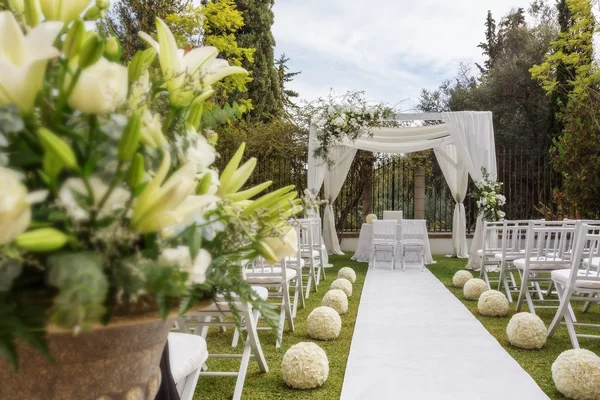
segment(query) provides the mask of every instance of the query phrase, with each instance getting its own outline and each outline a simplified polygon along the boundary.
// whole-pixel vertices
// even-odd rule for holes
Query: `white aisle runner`
[[[341,396],[342,400],[416,399],[423,400],[453,399],[460,400],[505,400],[510,398],[533,400],[548,398],[533,380],[501,346],[496,340],[446,287],[427,270],[423,272],[417,270],[395,271],[376,269],[368,272],[362,294]]]

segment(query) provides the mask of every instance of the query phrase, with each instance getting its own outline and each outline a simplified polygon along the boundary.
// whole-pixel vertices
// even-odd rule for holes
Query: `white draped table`
[[[425,264],[430,264],[435,263],[432,257],[428,237],[426,220],[402,220],[405,239],[417,239],[422,241],[424,245],[424,260]],[[369,262],[372,243],[373,229],[373,225],[369,224],[363,224],[360,233],[355,253],[351,259],[358,262]],[[408,253],[405,261],[409,263],[413,261],[410,257],[414,253]],[[400,252],[396,251],[396,261],[399,262],[400,258]],[[397,235],[400,236],[400,229],[398,229]]]

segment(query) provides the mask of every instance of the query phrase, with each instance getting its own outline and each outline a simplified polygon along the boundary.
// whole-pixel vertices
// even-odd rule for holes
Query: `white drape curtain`
[[[474,180],[482,179],[481,169],[485,168],[493,179],[497,179],[497,169],[493,125],[491,112],[465,112],[450,112],[442,113],[442,117],[448,128],[449,133],[456,148],[458,158],[464,165],[468,173]],[[469,253],[469,260],[467,268],[478,269],[482,266],[476,251],[482,248],[483,235],[482,228],[482,218],[478,218],[472,244]]]
[[[448,186],[456,203],[453,217],[452,242],[453,246],[452,257],[464,258],[468,258],[468,245],[466,235],[466,216],[464,204],[468,186],[468,173],[466,168],[463,164],[459,162],[457,148],[452,144],[443,144],[434,149],[435,154]]]

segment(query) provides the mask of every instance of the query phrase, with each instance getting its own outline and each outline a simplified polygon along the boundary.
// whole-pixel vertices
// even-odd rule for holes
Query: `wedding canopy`
[[[333,163],[330,167],[321,159],[315,158],[314,152],[318,145],[317,131],[314,125],[310,129],[308,164],[308,188],[318,192],[323,184],[325,197],[329,201],[323,216],[323,235],[325,244],[330,254],[342,254],[336,232],[332,205],[340,192],[357,150],[363,150],[384,153],[407,153],[433,149],[447,183],[456,202],[453,218],[453,256],[469,258],[469,266],[476,269],[480,265],[476,252],[481,246],[482,237],[481,226],[481,218],[477,220],[476,230],[470,252],[468,253],[466,235],[466,216],[463,202],[466,195],[469,175],[476,181],[482,178],[481,169],[485,168],[493,179],[497,178],[496,160],[492,116],[492,112],[469,112],[468,111],[420,114],[400,114],[395,117],[399,120],[431,120],[444,121],[440,124],[420,127],[380,128],[372,128],[373,137],[361,137],[354,141],[346,140],[337,144],[330,150],[329,157]]]

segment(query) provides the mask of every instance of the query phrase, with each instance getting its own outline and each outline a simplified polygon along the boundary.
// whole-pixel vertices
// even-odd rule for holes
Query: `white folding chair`
[[[504,290],[510,303],[513,299],[512,293],[518,293],[521,288],[517,284],[514,274],[517,271],[512,264],[514,260],[524,257],[525,253],[527,230],[528,232],[529,221],[504,221],[502,228],[501,252],[494,255],[495,260],[500,264],[499,280],[498,285],[498,291]]]
[[[571,262],[572,251],[567,247],[569,243],[573,243],[572,237],[575,233],[575,223],[554,222],[545,222],[541,224],[530,222],[528,227],[525,257],[517,259],[512,264],[518,269],[521,280],[521,286],[517,303],[516,310],[520,311],[523,301],[527,303],[530,312],[535,314],[535,308],[556,308],[556,306],[542,305],[535,305],[531,291],[536,292],[538,297],[536,301],[543,302],[556,301],[544,297],[539,284],[544,283],[553,284],[549,276],[552,271],[567,268]],[[550,286],[547,294],[550,295]]]
[[[599,335],[583,334],[577,334],[575,327],[600,328],[600,324],[591,324],[577,323],[573,316],[571,301],[583,301],[586,305],[600,302],[600,269],[593,267],[589,260],[600,259],[600,227],[585,224],[578,227],[578,232],[570,268],[552,271],[551,275],[559,296],[560,304],[548,331],[548,337],[552,336],[560,324],[566,325],[573,348],[579,348],[579,337],[600,339]]]
[[[423,272],[425,267],[424,250],[425,246],[422,237],[422,233],[420,230],[416,230],[416,227],[405,220],[400,220],[397,231],[399,235],[398,245],[400,250],[401,269],[405,271],[406,255],[408,253],[416,253],[420,262],[420,268]]]
[[[371,251],[370,267],[375,268],[376,256],[376,252],[391,252],[392,266],[392,270],[395,269],[395,259],[397,244],[397,222],[394,220],[377,220],[373,222],[373,231]]]
[[[186,334],[184,333],[170,332],[168,336],[169,356],[170,369],[180,398],[180,400],[192,400],[201,370],[209,355],[205,339],[197,335]]]
[[[383,220],[396,220],[398,224],[399,223],[403,220],[403,211],[389,211],[389,210],[383,212]]]
[[[208,358],[241,358],[240,366],[238,372],[206,371],[200,372],[200,376],[221,376],[237,378],[233,399],[237,400],[241,398],[249,362],[251,355],[257,361],[260,371],[264,373],[268,372],[268,366],[264,356],[257,332],[257,323],[259,316],[259,311],[240,301],[234,304],[241,317],[242,326],[247,334],[242,354],[209,354]],[[229,304],[224,298],[220,298],[209,306],[197,311],[191,312],[182,317],[178,318],[177,323],[182,333],[190,333],[192,329],[194,334],[206,339],[209,326],[235,326],[235,322],[224,321],[221,317],[226,316],[232,317],[233,313]],[[265,301],[268,297],[268,290],[263,287],[253,287],[257,295]]]
[[[315,233],[315,219],[308,218],[298,220],[301,226],[300,235],[300,247],[299,245],[301,257],[303,259],[308,270],[305,298],[308,299],[310,295],[311,287],[314,286],[314,291],[317,292],[320,279],[322,266],[319,260],[320,256],[320,249],[316,248],[313,236]],[[320,237],[320,228],[318,233]]]
[[[502,230],[504,223],[503,221],[484,221],[482,233],[483,233],[482,248],[476,252],[481,259],[480,279],[482,279],[487,283],[488,288],[492,288],[490,283],[495,283],[496,281],[490,281],[489,272],[495,272],[499,270],[499,263],[496,259],[496,255],[501,253],[501,248],[498,242],[498,232]]]
[[[299,275],[296,269],[287,267],[287,261],[285,258],[278,263],[271,265],[267,264],[263,258],[260,257],[247,265],[245,271],[245,277],[249,284],[275,290],[269,292],[269,299],[276,298],[281,299],[280,306],[280,318],[277,331],[276,349],[280,347],[282,343],[285,322],[287,321],[289,330],[294,332],[294,317],[296,313],[298,301],[298,296],[302,294],[301,280],[297,278]],[[290,287],[294,288],[294,294],[292,298],[290,296]],[[234,339],[234,346],[238,340]]]
[[[317,258],[319,279],[326,280],[325,263],[326,258],[325,256],[326,248],[323,242],[322,231],[322,222],[320,217],[311,217],[312,236],[313,250],[317,250],[318,254]]]

